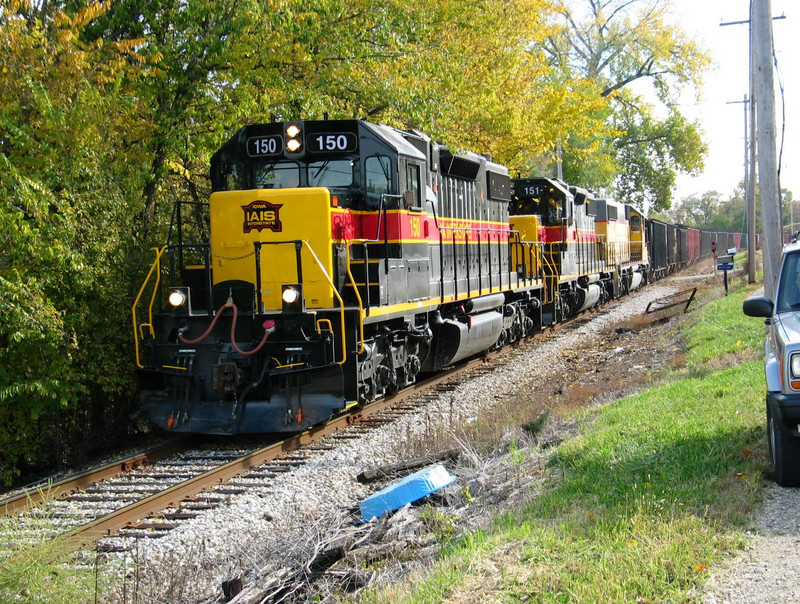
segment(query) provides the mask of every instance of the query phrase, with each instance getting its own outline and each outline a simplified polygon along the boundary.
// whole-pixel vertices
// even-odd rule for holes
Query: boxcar
[[[647,238],[649,246],[650,266],[650,272],[649,279],[650,281],[664,277],[669,273],[670,264],[668,250],[668,225],[660,221],[651,219],[646,221],[647,229]]]

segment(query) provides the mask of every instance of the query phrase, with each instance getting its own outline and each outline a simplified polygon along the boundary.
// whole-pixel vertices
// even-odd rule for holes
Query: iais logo
[[[244,211],[243,233],[248,233],[253,230],[260,231],[264,229],[269,229],[274,232],[282,232],[282,224],[279,217],[279,210],[283,204],[273,204],[267,201],[260,200],[256,200],[245,206],[241,206]]]

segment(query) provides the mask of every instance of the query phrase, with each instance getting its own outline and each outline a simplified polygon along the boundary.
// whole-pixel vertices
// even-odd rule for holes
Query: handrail
[[[151,337],[155,337],[152,322],[153,324],[152,311],[153,307],[160,283],[160,261],[163,254],[166,250],[168,246],[165,245],[161,248],[152,248],[156,253],[156,257],[136,297],[132,307],[132,318],[133,326],[136,364],[138,368],[144,368],[139,356],[139,343],[140,333],[143,340],[143,335],[139,328],[148,325]],[[149,323],[143,323],[141,326],[137,325],[137,317],[136,310],[146,287],[153,274],[156,270],[156,279],[148,308],[148,317]]]
[[[543,253],[544,243],[540,242],[536,242],[532,242],[533,256],[537,264],[538,272],[538,277],[540,281],[544,282],[545,277],[544,266],[544,251]]]
[[[543,261],[543,265],[547,265],[550,270],[550,277],[554,286],[547,288],[551,296],[543,302],[545,303],[550,303],[555,301],[556,295],[558,288],[557,286],[559,281],[560,276],[558,270],[558,265],[553,260],[551,256],[559,252],[552,250],[552,243],[551,246],[551,251],[548,253],[542,252]]]
[[[310,244],[307,240],[300,240],[303,244],[307,246],[312,256],[323,275],[328,282],[334,295],[339,302],[340,306],[341,331],[342,343],[342,359],[336,363],[339,365],[344,365],[347,358],[347,344],[345,326],[345,307],[344,302],[327,272]]]
[[[364,313],[362,300],[358,288],[351,270],[350,255],[350,248],[353,242],[348,242],[345,248],[346,254],[346,270],[356,296],[358,302],[359,314],[359,322],[360,346],[358,354],[362,354],[364,351]],[[369,277],[369,266],[365,263],[364,272],[365,270],[365,287],[370,288]]]

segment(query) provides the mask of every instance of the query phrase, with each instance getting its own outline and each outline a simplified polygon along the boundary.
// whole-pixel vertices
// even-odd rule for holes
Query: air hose
[[[270,334],[275,331],[275,321],[270,319],[265,320],[262,326],[266,330],[259,344],[254,348],[248,351],[241,350],[235,342],[235,330],[238,317],[238,309],[230,296],[224,305],[220,307],[210,325],[202,335],[194,339],[186,339],[183,335],[183,330],[179,330],[178,335],[178,339],[185,344],[192,345],[201,342],[209,336],[224,311],[230,307],[233,311],[233,320],[231,325],[230,336],[231,344],[236,352],[242,355],[247,356],[257,353],[265,344]]]

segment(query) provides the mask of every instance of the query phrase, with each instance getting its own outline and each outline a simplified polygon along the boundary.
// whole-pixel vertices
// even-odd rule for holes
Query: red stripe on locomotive
[[[375,212],[365,213],[346,209],[332,214],[332,238],[337,241],[366,239],[416,241],[434,243],[438,243],[441,237],[443,241],[465,242],[465,240],[497,243],[509,241],[510,227],[506,224],[495,224],[484,222],[439,218],[439,228],[432,216],[403,212],[389,212],[382,216]]]
[[[579,230],[572,226],[566,228],[559,226],[544,226],[539,228],[539,240],[545,243],[559,243],[563,242],[570,243],[577,243],[596,242],[596,232],[588,229],[583,229]],[[566,239],[564,238],[566,230]]]

